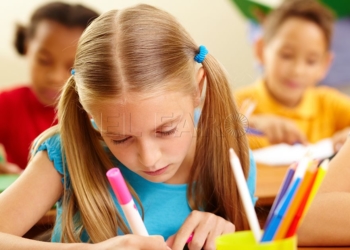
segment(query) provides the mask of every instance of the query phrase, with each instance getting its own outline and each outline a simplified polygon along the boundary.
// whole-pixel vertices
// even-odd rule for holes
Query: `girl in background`
[[[4,149],[1,154],[0,169],[0,173],[20,173],[26,166],[28,162],[29,149],[32,142],[38,135],[51,126],[56,124],[55,117],[55,102],[59,94],[62,87],[69,77],[70,70],[73,65],[78,40],[84,30],[92,20],[98,16],[98,13],[88,8],[81,5],[72,5],[60,2],[54,2],[44,5],[35,10],[31,17],[29,27],[18,26],[16,31],[15,44],[16,49],[19,54],[27,57],[31,77],[29,85],[19,87],[0,93],[0,112],[1,116],[0,129],[0,142]]]
[[[86,29],[79,42],[72,75],[64,87],[58,106],[58,125],[44,132],[35,143],[34,155],[27,168],[18,180],[0,196],[0,245],[2,249],[26,249],[31,246],[36,249],[137,249],[165,249],[182,250],[191,233],[193,237],[189,249],[214,249],[216,236],[248,228],[247,220],[229,162],[228,150],[232,147],[240,158],[252,198],[255,190],[255,163],[250,157],[246,137],[229,87],[229,83],[220,65],[203,46],[199,47],[179,23],[168,13],[147,5],[140,5],[120,11],[110,11],[100,16]],[[129,184],[150,235],[160,235],[166,239],[166,243],[158,238],[124,235],[130,232],[106,177],[106,172],[114,166],[118,166]],[[57,218],[52,239],[56,244],[30,241],[20,238],[58,199]],[[193,120],[195,108],[199,106],[203,88],[205,97],[201,115],[196,128]],[[202,87],[206,79],[206,88]]]

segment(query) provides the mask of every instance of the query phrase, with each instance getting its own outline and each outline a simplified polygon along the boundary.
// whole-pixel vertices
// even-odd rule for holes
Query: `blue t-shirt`
[[[148,232],[151,235],[161,235],[166,239],[177,232],[185,220],[192,211],[187,202],[187,184],[176,184],[154,183],[147,180],[131,171],[114,158],[113,162],[121,171],[125,180],[127,180],[137,193],[144,209],[144,222]],[[47,140],[39,147],[38,151],[46,150],[50,159],[53,163],[56,170],[63,175],[63,169],[61,149],[61,144],[59,135],[55,135]],[[250,156],[250,170],[247,182],[252,200],[255,203],[254,195],[256,182],[256,165],[251,153]],[[52,237],[52,242],[59,242],[61,237],[60,220],[62,212],[62,205],[60,200],[57,204],[57,211],[56,222]],[[120,206],[111,188],[110,193],[118,210],[126,221]],[[84,232],[81,238],[83,242],[88,242],[88,235]],[[66,170],[67,179],[69,184],[69,172]],[[140,206],[137,204],[138,208],[141,214]],[[118,234],[123,234],[119,229]]]

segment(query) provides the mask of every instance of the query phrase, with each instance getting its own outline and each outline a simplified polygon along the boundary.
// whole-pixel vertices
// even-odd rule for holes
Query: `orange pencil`
[[[286,238],[295,234],[299,225],[303,219],[320,186],[328,169],[328,165],[329,161],[328,159],[324,161],[323,161],[317,172],[314,182],[314,184],[310,187],[309,192],[309,193],[303,200],[292,223],[287,233]]]
[[[298,190],[294,197],[293,201],[288,209],[286,214],[278,229],[274,238],[274,240],[284,239],[286,235],[301,203],[306,194],[312,185],[315,179],[317,171],[317,166],[318,162],[314,160],[310,165],[307,170]]]
[[[323,161],[319,167],[317,175],[315,181],[315,183],[311,191],[310,196],[310,197],[307,202],[306,205],[305,209],[307,210],[310,207],[311,203],[315,196],[325,176],[328,169],[329,164],[329,160],[327,159]]]

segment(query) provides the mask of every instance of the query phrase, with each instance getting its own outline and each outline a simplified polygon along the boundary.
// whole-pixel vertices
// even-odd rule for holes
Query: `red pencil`
[[[299,221],[302,216],[307,202],[316,178],[318,170],[317,171],[314,175],[313,173],[312,179],[310,182],[310,184],[305,192],[305,193],[301,201],[294,218],[291,223],[289,228],[286,233],[285,238],[295,235]]]

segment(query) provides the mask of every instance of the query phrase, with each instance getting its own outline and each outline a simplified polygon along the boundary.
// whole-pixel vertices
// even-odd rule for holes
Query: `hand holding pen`
[[[121,206],[125,216],[131,229],[133,234],[144,236],[148,236],[148,233],[141,217],[131,195],[123,177],[119,169],[117,168],[113,168],[108,171],[106,175],[117,198]]]
[[[128,235],[117,236],[109,239],[105,241],[94,244],[90,244],[89,249],[92,250],[111,249],[134,250],[171,250],[166,244],[162,236],[143,236],[131,234],[126,234]]]
[[[235,231],[235,226],[230,222],[214,214],[206,212],[197,211],[192,211],[176,234],[168,238],[167,243],[169,247],[173,250],[183,250],[188,241],[188,249],[215,249],[215,238],[223,234],[231,233]],[[190,239],[192,234],[192,241]]]
[[[274,115],[252,115],[249,119],[249,128],[253,128],[254,130],[259,131],[266,137],[271,144],[286,143],[292,145],[296,143],[307,144],[307,139],[303,132],[297,127],[295,123],[291,120]]]
[[[106,175],[117,198],[121,206],[123,211],[131,230],[134,235],[126,235],[113,238],[100,244],[106,244],[97,249],[110,249],[114,248],[127,249],[154,250],[152,249],[167,250],[171,250],[166,244],[162,236],[156,236],[144,237],[149,235],[146,228],[135,204],[127,186],[123,177],[119,169],[117,168],[111,168],[106,174]],[[131,238],[127,241],[126,238]]]

